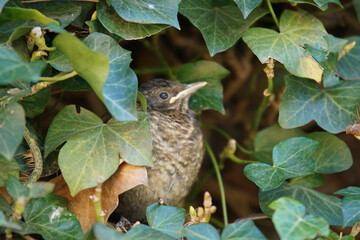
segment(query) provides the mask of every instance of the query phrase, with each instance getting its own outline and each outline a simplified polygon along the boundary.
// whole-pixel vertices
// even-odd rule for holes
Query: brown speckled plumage
[[[157,79],[143,84],[139,89],[142,94],[146,97],[148,104],[148,113],[150,116],[150,127],[152,135],[152,143],[153,147],[152,151],[153,167],[148,168],[148,186],[140,185],[119,196],[119,206],[117,212],[126,218],[131,221],[144,220],[147,206],[157,201],[159,197],[163,198],[168,205],[179,206],[183,201],[197,177],[197,174],[200,168],[204,153],[203,137],[193,111],[188,108],[188,101],[191,94],[183,96],[170,104],[170,99],[185,89],[190,89],[189,85],[177,83],[161,79]],[[166,99],[161,99],[160,94],[165,92],[168,96]],[[203,86],[204,85],[195,87],[197,89]]]

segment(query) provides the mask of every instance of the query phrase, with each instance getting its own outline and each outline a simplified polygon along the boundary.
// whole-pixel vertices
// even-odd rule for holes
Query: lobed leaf
[[[125,236],[123,233],[119,232],[117,232],[114,228],[104,225],[100,223],[95,223],[92,227],[86,234],[82,240],[121,240],[125,238]]]
[[[151,155],[151,139],[147,115],[143,113],[139,113],[139,120],[135,122],[120,122],[113,120],[105,124],[94,114],[89,111],[84,109],[78,114],[73,106],[66,106],[54,119],[50,126],[45,142],[45,156],[65,141],[68,141],[61,149],[59,155],[59,166],[63,174],[65,180],[69,186],[72,197],[80,191],[84,189],[96,186],[98,177],[101,176],[106,180],[115,172],[119,164],[119,156],[132,165],[150,166],[152,164]]]
[[[125,238],[126,240],[130,240],[134,239],[141,240],[155,239],[168,240],[173,240],[174,238],[162,232],[152,228],[148,226],[143,224],[139,224],[132,228],[126,233]]]
[[[330,225],[343,226],[343,216],[341,206],[341,201],[339,198],[321,193],[310,188],[294,185],[292,186],[285,182],[279,187],[275,189],[268,191],[259,191],[259,200],[260,206],[262,210],[267,216],[271,216],[273,212],[268,206],[272,202],[277,199],[281,197],[287,197],[292,198],[300,202],[305,205],[307,212],[315,216],[323,217]]]
[[[358,66],[359,66],[360,62],[360,36],[352,36],[354,37],[345,38],[350,42],[351,42],[355,41],[356,43],[354,47],[340,59],[340,60],[337,67],[338,75],[342,78],[348,80],[359,80],[360,78],[360,70]]]
[[[358,222],[360,221],[360,188],[358,187],[352,187],[352,186],[344,189],[338,190],[340,191],[335,192],[335,194],[343,195],[345,197],[341,200],[342,208],[342,212],[344,217],[344,221],[343,226],[352,226]]]
[[[226,226],[221,234],[221,240],[231,240],[240,239],[238,240],[245,239],[250,239],[265,240],[267,239],[256,226],[252,220],[247,220],[247,221],[236,223],[230,224]]]
[[[12,158],[10,161],[1,156],[0,157],[0,167],[1,165],[0,172],[0,187],[2,187],[6,186],[6,183],[9,175],[15,176],[17,179],[19,175],[19,169],[20,169],[19,165],[16,160]],[[0,209],[1,211],[1,207]]]
[[[6,184],[6,189],[10,196],[15,199],[19,199],[21,197],[28,197],[29,195],[29,189],[19,181],[17,176],[9,175]]]
[[[269,12],[264,9],[255,9],[245,20],[237,5],[231,0],[216,1],[210,0],[200,0],[196,1],[188,0],[182,0],[179,6],[179,12],[190,20],[190,22],[196,26],[202,33],[211,56],[214,56],[216,53],[225,51],[236,43],[250,26],[260,18],[267,14]]]
[[[176,239],[182,238],[184,235],[183,225],[185,221],[185,209],[170,206],[160,205],[159,203],[155,203],[146,208],[146,213],[147,221],[150,227],[175,238]]]
[[[316,237],[317,234],[326,235],[330,233],[329,229],[329,225],[326,220],[321,217],[317,217],[312,215],[305,215],[306,210],[303,204],[297,201],[287,197],[283,197],[276,200],[269,205],[269,207],[275,210],[272,219],[276,229],[279,234],[281,239],[286,239],[301,240]]]
[[[168,25],[160,24],[142,24],[133,22],[129,22],[125,20],[118,15],[113,8],[108,6],[105,1],[99,1],[96,6],[97,10],[97,15],[99,19],[102,24],[109,32],[117,35],[127,40],[132,40],[144,38],[152,35],[159,32],[164,29],[168,27]]]
[[[322,46],[327,46],[327,42],[324,38],[327,34],[324,27],[320,21],[308,13],[301,11],[297,12],[285,10],[280,17],[280,33],[274,30],[265,28],[251,28],[244,34],[243,39],[244,41],[259,59],[263,63],[268,63],[270,58],[274,59],[282,63],[289,72],[297,76],[312,79],[320,83],[323,70],[311,56],[303,47],[305,43],[314,47],[316,43]]]
[[[309,156],[316,150],[318,143],[310,139],[302,137],[295,138],[291,138],[283,141],[276,145],[273,150],[273,166],[263,163],[254,163],[247,165],[244,169],[244,175],[257,185],[264,191],[273,189],[281,185],[288,178],[296,177],[308,175],[313,173],[316,166],[316,163],[314,159]]]
[[[221,80],[229,74],[229,71],[220,65],[214,62],[208,61],[197,61],[199,62],[185,64],[181,67],[177,74],[177,79],[179,82],[187,84],[195,82],[204,81],[208,83],[206,86],[194,93],[191,97],[189,101],[189,107],[195,111],[199,111],[207,109],[214,109],[224,114],[225,112],[222,101],[223,101],[223,88],[221,82]]]
[[[220,240],[219,234],[218,233],[216,229],[211,225],[206,223],[201,223],[203,224],[197,224],[191,225],[185,228],[186,235],[187,239],[192,240]]]
[[[245,19],[246,19],[251,12],[263,1],[261,0],[234,0],[236,4],[237,4],[243,15]]]
[[[356,109],[360,100],[360,81],[342,81],[335,86],[322,89],[313,81],[290,76],[285,77],[286,85],[285,91],[280,103],[280,109],[279,122],[281,127],[286,128],[292,128],[302,126],[313,120],[314,120],[325,130],[332,133],[337,133],[345,131],[346,127],[353,124],[357,118],[356,113]]]
[[[131,0],[108,0],[107,2],[113,7],[118,14],[120,16],[127,21],[131,22],[147,24],[166,24],[171,25],[178,29],[180,29],[179,23],[177,19],[178,7],[180,0],[154,0],[150,2],[143,0],[139,0],[135,2]]]

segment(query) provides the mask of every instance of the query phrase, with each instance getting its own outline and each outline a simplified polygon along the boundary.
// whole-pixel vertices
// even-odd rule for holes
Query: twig
[[[217,161],[213,153],[211,148],[206,140],[203,142],[205,143],[205,147],[213,164],[213,165],[218,182],[220,190],[221,200],[222,208],[223,212],[224,224],[225,228],[228,224],[228,220],[226,203],[226,199],[225,194],[224,187],[221,175]]]
[[[233,155],[229,155],[228,158],[232,161],[238,164],[246,164],[253,163],[257,163],[257,161],[251,160],[247,160],[241,159],[232,154]]]
[[[274,62],[272,58],[264,70],[266,72],[268,79],[268,87],[264,92],[264,96],[260,105],[255,115],[255,116],[252,129],[254,134],[258,129],[259,125],[262,116],[267,107],[269,100],[273,90],[273,86],[274,68]]]
[[[271,1],[270,0],[266,0],[269,10],[272,16],[274,21],[278,28],[279,30],[279,22],[272,7]]]
[[[241,218],[236,219],[234,222],[234,223],[245,222],[243,221],[254,220],[258,220],[270,218],[264,214],[260,213],[256,214],[252,214],[248,216]]]
[[[40,177],[43,170],[43,161],[40,149],[35,139],[32,137],[30,132],[26,126],[24,128],[24,137],[30,148],[31,152],[33,156],[34,162],[34,168],[27,181],[26,185],[28,185],[36,182]]]

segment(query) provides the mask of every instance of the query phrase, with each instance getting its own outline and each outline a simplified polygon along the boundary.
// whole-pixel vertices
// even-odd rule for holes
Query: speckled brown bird
[[[199,89],[206,85],[206,82],[199,82],[186,85],[162,79],[156,79],[140,85],[139,91],[144,95],[147,100],[147,111],[150,116],[150,129],[152,136],[152,154],[153,166],[148,169],[148,186],[140,185],[124,193],[119,196],[119,206],[116,212],[127,219],[132,222],[138,221],[142,221],[146,219],[146,208],[160,198],[164,200],[166,204],[174,206],[180,206],[189,192],[191,187],[196,179],[201,165],[204,153],[203,137],[195,116],[195,112],[189,109],[188,102],[191,95]]]

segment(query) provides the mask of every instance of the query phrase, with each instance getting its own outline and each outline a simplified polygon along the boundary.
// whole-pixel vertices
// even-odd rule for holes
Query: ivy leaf
[[[277,124],[276,124],[264,129],[257,133],[254,142],[254,156],[257,160],[267,164],[272,165],[273,164],[272,157],[273,147],[280,142],[289,138],[305,136],[305,133],[301,129],[297,128],[291,129],[286,129],[282,128]]]
[[[4,7],[8,0],[2,0],[0,3],[0,15],[1,13],[1,12],[3,8]]]
[[[306,137],[314,140],[320,143],[319,144],[318,149],[311,156],[316,160],[317,164],[316,169],[315,167],[315,172],[320,173],[327,174],[340,172],[344,171],[348,169],[352,166],[353,161],[351,152],[349,148],[346,143],[334,135],[324,132],[314,132],[306,136]]]
[[[251,12],[263,1],[261,0],[234,0],[236,4],[237,4],[241,11],[245,19],[246,19]]]
[[[177,239],[178,239],[184,236],[183,225],[185,221],[185,209],[170,206],[160,205],[159,203],[155,203],[151,205],[146,209],[146,215],[149,226],[164,233]]]
[[[0,167],[1,165],[0,172],[0,187],[2,187],[6,186],[6,183],[9,175],[15,176],[17,179],[19,175],[19,169],[20,169],[19,165],[16,161],[16,160],[12,158],[10,161],[1,156],[0,157]],[[0,209],[1,211],[1,207]]]
[[[47,63],[48,63],[54,68],[59,71],[66,72],[70,72],[74,70],[72,66],[70,61],[63,52],[58,49],[54,49],[56,50],[50,52],[49,54],[49,58],[47,59]]]
[[[180,29],[179,23],[177,19],[178,7],[180,0],[170,0],[166,1],[160,0],[154,0],[150,2],[143,0],[139,0],[135,2],[131,0],[108,0],[107,2],[111,5],[120,16],[127,21],[132,22],[147,24],[155,23],[160,24],[166,24],[171,25],[178,29]]]
[[[121,41],[122,38],[115,34],[110,33],[101,23],[98,18],[94,20],[84,22],[88,25],[92,32],[98,32],[103,33],[109,36],[115,40],[117,42]]]
[[[286,239],[301,240],[311,238],[315,238],[317,234],[326,235],[330,233],[329,229],[329,225],[326,220],[321,217],[316,217],[312,215],[305,215],[306,210],[303,204],[297,201],[287,197],[283,197],[276,200],[269,205],[269,207],[275,210],[272,219],[276,229],[279,234],[281,239]]]
[[[221,235],[221,240],[225,240],[244,239],[250,239],[265,240],[267,239],[256,226],[252,220],[248,220],[248,221],[230,224],[224,228],[224,229]]]
[[[300,202],[305,205],[307,212],[312,215],[322,217],[328,221],[330,225],[343,226],[343,216],[341,206],[341,201],[339,198],[321,193],[312,189],[301,186],[294,185],[292,186],[285,182],[278,188],[268,191],[259,191],[259,200],[260,206],[262,210],[267,216],[271,216],[273,212],[272,210],[268,208],[269,204],[275,200],[281,197],[287,197],[292,198]]]
[[[201,223],[203,224],[199,224],[191,225],[185,228],[186,235],[187,239],[192,240],[220,240],[219,234],[218,233],[216,229],[211,225],[206,223]]]
[[[310,174],[312,175],[303,176],[295,178],[290,179],[289,184],[292,186],[300,186],[308,188],[313,188],[318,187],[324,184],[325,180],[324,176],[320,174]]]
[[[60,81],[55,84],[55,86],[56,86],[67,91],[86,91],[91,90],[91,86],[82,78],[79,76],[75,76],[75,77],[68,79],[64,81]]]
[[[13,211],[13,210],[10,204],[9,203],[1,193],[0,195],[0,212],[3,212],[9,215],[14,212]]]
[[[37,183],[30,184],[29,187],[29,197],[32,198],[36,198],[45,197],[47,194],[52,192],[54,188],[54,183],[48,182],[35,182]]]
[[[4,107],[5,106],[0,107],[0,154],[10,161],[15,153],[18,146],[20,145],[23,138],[23,135],[25,123],[25,114],[23,109],[20,104],[14,102]]]
[[[2,10],[1,15],[1,22],[5,21],[6,20],[10,21],[13,20],[34,20],[45,25],[52,23],[59,25],[59,23],[55,20],[47,17],[43,14],[37,10],[33,9],[27,9],[19,7],[6,7]]]
[[[346,127],[353,124],[357,118],[356,113],[356,109],[360,100],[360,81],[343,81],[335,86],[323,89],[320,89],[319,85],[312,81],[307,79],[303,79],[291,76],[285,76],[286,88],[280,103],[280,109],[279,122],[281,127],[286,128],[292,128],[302,126],[313,120],[314,120],[325,130],[332,133],[337,133],[345,131]]]
[[[345,197],[341,200],[342,202],[342,210],[344,218],[344,221],[343,226],[353,226],[356,222],[360,221],[360,188],[351,186],[344,189],[338,191],[334,193],[337,194],[344,196]]]
[[[89,83],[94,90],[98,97],[103,101],[103,96],[102,91],[109,72],[109,58],[102,54],[91,50],[83,43],[77,38],[68,33],[62,33],[57,35],[53,41],[53,45],[65,54],[66,57],[70,59],[71,64],[76,72]]]
[[[199,111],[207,109],[214,109],[224,114],[225,112],[222,101],[223,101],[223,88],[221,82],[221,80],[227,76],[230,72],[226,69],[220,65],[214,62],[208,61],[197,61],[199,62],[184,64],[180,69],[177,74],[177,80],[182,83],[189,84],[195,82],[204,81],[208,83],[207,85],[193,94],[190,99],[189,104],[190,108],[195,111]]]
[[[131,60],[131,52],[120,47],[117,42],[107,35],[100,33],[92,33],[84,39],[84,43],[92,50],[103,54],[109,57],[109,73],[103,88],[102,93],[105,104],[110,113],[119,121],[132,121],[137,120],[136,105],[137,87],[138,83],[136,75],[129,66]]]
[[[118,240],[125,239],[125,235],[123,233],[119,232],[118,233],[115,229],[99,223],[95,223],[92,227],[87,233],[82,240]]]
[[[74,106],[66,106],[54,119],[49,128],[45,142],[45,156],[65,141],[68,141],[60,150],[58,163],[60,168],[73,196],[83,189],[93,187],[97,185],[97,179],[101,176],[106,180],[115,172],[119,164],[119,155],[127,162],[133,165],[149,166],[152,164],[151,155],[151,139],[147,115],[143,113],[139,112],[139,120],[136,122],[120,122],[112,120],[105,124],[93,113],[85,109],[81,109],[79,115],[76,111]]]
[[[132,228],[126,233],[125,238],[125,239],[132,240],[130,239],[143,240],[153,239],[170,240],[174,240],[174,238],[162,232],[152,228],[148,226],[143,224],[139,224]]]
[[[96,4],[97,11],[97,15],[99,20],[102,24],[109,32],[117,35],[127,40],[132,40],[144,38],[152,35],[159,32],[164,29],[170,26],[161,24],[143,24],[131,22],[126,21],[117,14],[113,8],[108,6],[105,1],[101,1]]]
[[[64,239],[75,240],[79,239],[83,236],[80,225],[75,215],[66,209],[67,201],[63,198],[49,193],[46,197],[42,198],[31,199],[26,206],[23,216],[25,220],[26,226],[24,230],[29,233],[35,233],[39,234],[43,236],[45,240],[51,240]]]
[[[263,163],[255,163],[247,165],[244,169],[244,175],[261,188],[264,191],[273,189],[281,185],[285,180],[289,178],[302,176],[312,174],[316,166],[316,161],[309,156],[316,150],[318,143],[310,139],[302,137],[295,138],[291,138],[283,141],[276,145],[273,150],[273,166]]]
[[[190,22],[196,26],[202,33],[211,56],[214,56],[216,53],[225,51],[236,43],[242,36],[247,29],[256,21],[268,13],[268,11],[263,9],[255,9],[246,19],[244,19],[240,10],[232,0],[215,1],[211,0],[201,0],[197,1],[187,0],[182,0],[179,6],[179,12],[190,20]]]
[[[35,94],[26,97],[20,102],[23,107],[24,108],[26,117],[31,118],[33,118],[37,116],[42,113],[45,109],[50,98],[51,94],[51,87],[48,87],[44,89]]]
[[[324,70],[323,75],[323,84],[325,88],[330,87],[337,85],[340,81],[339,77],[336,75],[338,62],[337,57],[338,59],[338,55],[333,53],[331,53],[328,55],[328,59],[321,62],[320,63]]]
[[[19,199],[21,197],[28,197],[29,195],[29,189],[18,180],[18,177],[12,176],[14,175],[9,175],[8,178],[6,185],[6,189],[10,196],[15,199]]]
[[[356,43],[354,47],[347,53],[341,58],[337,66],[338,74],[341,78],[348,80],[356,80],[360,79],[360,70],[358,67],[360,63],[360,36],[352,36],[354,37],[345,38],[351,42],[355,41]]]
[[[46,65],[46,62],[40,60],[26,64],[23,60],[12,47],[0,46],[0,84],[8,84],[13,83],[17,81],[37,82],[40,76]]]
[[[318,44],[322,46],[327,46],[327,43],[324,37],[327,33],[324,27],[320,21],[311,15],[302,11],[297,12],[286,10],[282,13],[280,20],[280,34],[274,30],[265,28],[251,28],[244,34],[243,39],[244,41],[259,59],[263,63],[269,62],[269,58],[272,58],[282,63],[289,72],[297,76],[307,78],[313,79],[318,82],[321,82],[322,70],[318,64],[302,46],[306,44],[314,46]]]
[[[303,3],[310,4],[317,7],[323,11],[326,11],[328,8],[328,3],[334,3],[342,7],[342,5],[340,1],[338,0],[310,0],[312,1],[306,0],[289,0],[290,2],[299,3]]]
[[[292,137],[305,136],[320,143],[315,152],[310,156],[315,159],[317,163],[317,167],[315,168],[315,172],[322,173],[334,173],[343,171],[351,167],[353,160],[348,146],[340,139],[332,134],[325,132],[316,132],[306,135],[302,130],[297,128],[291,129],[286,129],[282,128],[277,124],[274,125],[262,130],[256,135],[254,143],[255,148],[254,157],[259,161],[272,165],[272,151],[275,145],[281,141]]]
[[[360,1],[358,0],[352,0],[352,2],[354,6],[359,22],[360,20]]]

